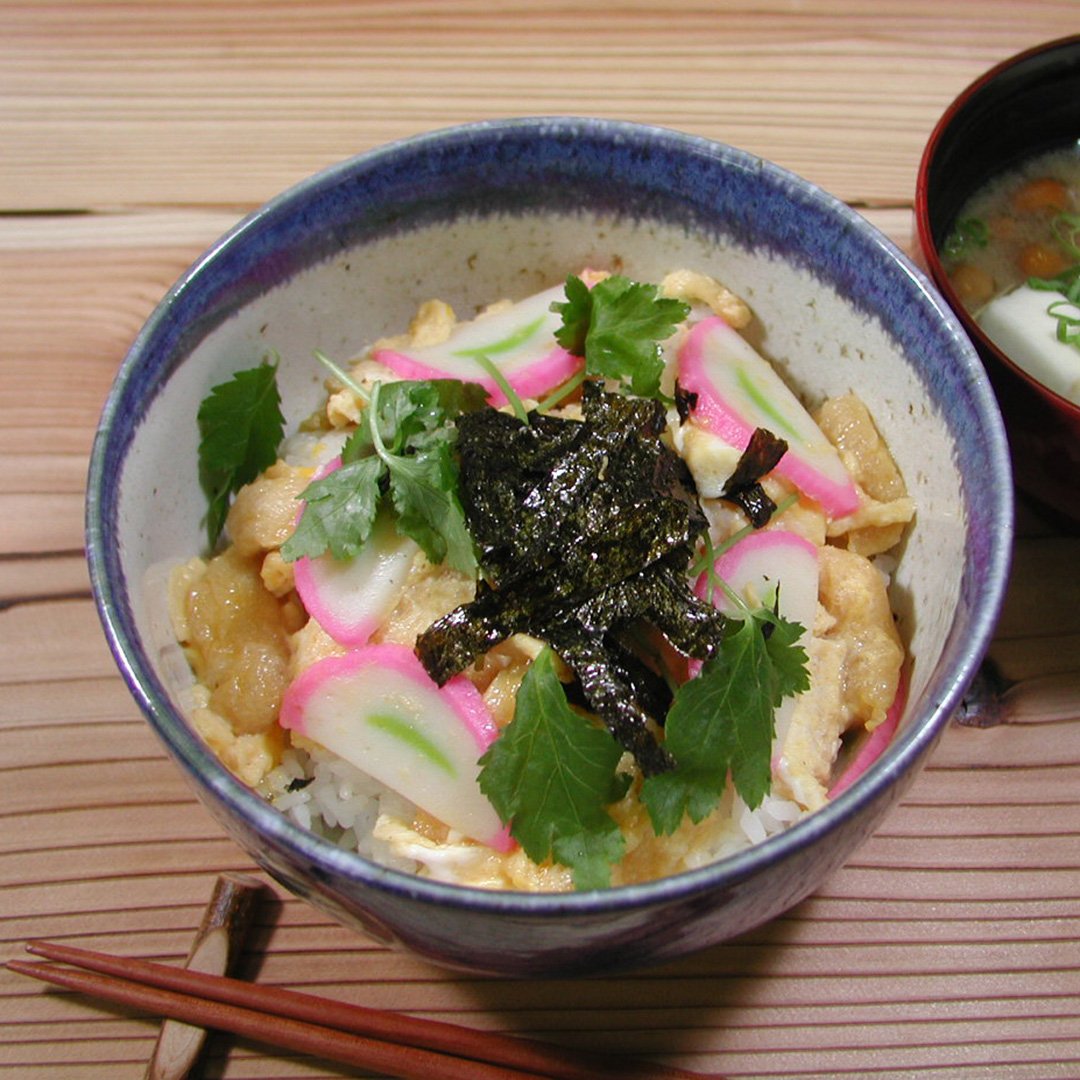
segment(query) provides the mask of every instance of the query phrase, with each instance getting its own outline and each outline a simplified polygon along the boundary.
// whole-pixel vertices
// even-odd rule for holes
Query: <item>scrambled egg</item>
[[[778,794],[786,794],[808,810],[819,809],[827,800],[833,765],[840,749],[842,735],[860,725],[870,730],[882,722],[896,694],[904,652],[888,604],[885,579],[864,556],[826,545],[819,550],[820,578],[819,617],[807,647],[811,682],[810,689],[797,697],[789,726],[774,759],[774,780]]]

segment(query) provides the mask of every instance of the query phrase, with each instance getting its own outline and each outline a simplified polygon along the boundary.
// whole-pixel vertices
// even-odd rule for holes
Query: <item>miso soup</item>
[[[989,338],[1020,367],[1055,392],[1080,405],[1080,143],[1039,155],[993,178],[966,200],[942,249],[942,262],[955,292]]]

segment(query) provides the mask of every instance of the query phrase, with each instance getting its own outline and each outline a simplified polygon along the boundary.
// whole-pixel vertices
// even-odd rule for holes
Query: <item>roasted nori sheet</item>
[[[585,701],[649,775],[664,771],[674,764],[656,737],[671,697],[666,685],[639,647],[642,626],[658,629],[681,654],[705,660],[716,651],[728,621],[691,591],[687,574],[697,540],[708,528],[691,476],[682,459],[663,442],[667,414],[661,402],[609,393],[591,380],[583,385],[582,420],[530,412],[528,422],[490,408],[460,416],[458,426],[462,506],[477,547],[482,576],[475,599],[436,621],[417,641],[417,655],[440,686],[508,636],[524,631],[550,644],[575,674]]]

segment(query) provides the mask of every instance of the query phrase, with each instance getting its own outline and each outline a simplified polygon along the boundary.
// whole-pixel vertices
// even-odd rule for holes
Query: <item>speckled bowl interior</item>
[[[281,883],[348,924],[457,968],[513,975],[591,972],[675,957],[743,932],[794,905],[847,858],[904,790],[954,711],[988,643],[1005,585],[1011,540],[1011,483],[1001,422],[982,368],[947,307],[890,243],[844,205],[787,172],[735,149],[665,130],[603,121],[539,118],[464,126],[398,143],[343,163],[296,186],[239,224],[177,282],[138,336],[108,398],[92,457],[86,518],[91,576],[106,634],[136,701],[204,803],[239,843]],[[561,896],[487,892],[422,880],[373,865],[297,828],[230,776],[191,730],[176,704],[191,675],[171,638],[165,613],[163,569],[202,550],[204,505],[196,468],[197,404],[213,385],[277,352],[288,421],[296,422],[316,407],[323,382],[314,349],[342,359],[406,324],[420,300],[443,297],[462,315],[500,296],[521,297],[586,266],[616,268],[645,281],[683,265],[714,274],[746,298],[756,313],[751,336],[809,401],[854,389],[869,404],[919,507],[892,589],[894,605],[913,660],[909,703],[900,732],[882,760],[827,808],[757,848],[703,869],[647,885]]]

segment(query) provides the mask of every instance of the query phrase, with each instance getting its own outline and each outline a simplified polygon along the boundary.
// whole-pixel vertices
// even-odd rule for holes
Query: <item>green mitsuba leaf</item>
[[[378,510],[380,483],[387,470],[385,465],[377,456],[350,461],[310,484],[302,494],[306,506],[294,531],[281,548],[282,557],[289,562],[305,556],[318,557],[328,550],[335,559],[344,560],[356,555],[369,538]]]
[[[511,831],[533,862],[542,863],[550,858],[570,868],[577,889],[600,888],[610,884],[610,866],[622,857],[625,842],[618,826],[605,807],[625,795],[628,778],[615,772],[623,752],[610,733],[571,710],[556,672],[553,651],[545,648],[529,668],[518,692],[514,718],[481,759],[480,787],[504,821],[511,822]]]
[[[769,790],[771,778],[770,762],[775,710],[785,697],[807,688],[806,652],[795,643],[803,629],[768,612],[752,612],[724,642],[715,656],[704,664],[699,675],[680,686],[667,716],[665,746],[678,763],[673,771],[645,779],[641,795],[657,834],[671,834],[686,816],[698,823],[715,808],[730,776],[736,790],[750,808],[756,808]]]
[[[206,522],[208,540],[211,548],[215,546],[224,527],[231,496],[274,463],[284,430],[284,420],[276,377],[277,361],[263,363],[254,368],[238,372],[229,380],[212,388],[201,404],[197,416],[200,438],[198,453],[200,483],[209,503]]]
[[[634,282],[620,275],[613,275],[598,282],[590,289],[576,276],[571,275],[566,282],[566,301],[553,303],[552,310],[562,315],[563,323],[556,335],[557,342],[570,352],[585,357],[586,373],[619,382],[639,396],[657,397],[664,364],[660,345],[689,314],[689,305],[676,299],[659,297],[657,285]]]
[[[418,380],[376,385],[360,425],[342,449],[342,467],[310,485],[301,495],[306,505],[294,534],[280,549],[285,560],[318,556],[329,550],[334,558],[345,559],[356,554],[368,538],[382,499],[388,497],[394,507],[398,532],[415,540],[433,563],[445,562],[471,576],[477,570],[472,541],[459,500],[453,417],[482,406],[485,396],[482,387],[450,380]]]
[[[433,563],[444,562],[470,575],[475,571],[476,564],[472,541],[457,492],[457,468],[448,441],[432,441],[423,452],[396,456],[388,464],[391,497],[398,516],[397,526],[399,531],[415,540]]]

